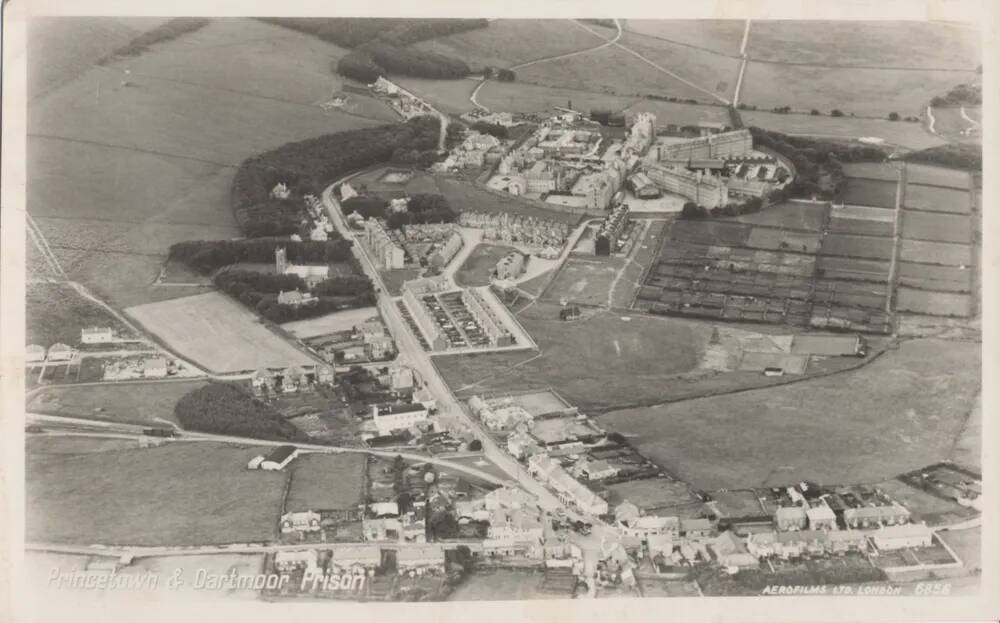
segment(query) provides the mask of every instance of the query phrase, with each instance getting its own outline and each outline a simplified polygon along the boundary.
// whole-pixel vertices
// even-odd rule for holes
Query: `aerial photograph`
[[[249,17],[55,17],[32,17],[26,25],[24,583],[45,600],[204,599],[269,606],[389,602],[451,602],[753,596],[978,596],[982,588],[982,362],[983,26],[958,20],[898,21]]]

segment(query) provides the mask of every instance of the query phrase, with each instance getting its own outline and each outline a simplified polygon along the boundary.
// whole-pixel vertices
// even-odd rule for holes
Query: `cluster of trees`
[[[791,112],[791,106],[784,106],[776,107],[772,108],[772,112],[780,114],[787,114]]]
[[[964,144],[951,144],[934,147],[908,153],[903,157],[905,161],[938,165],[946,167],[965,170],[982,171],[982,148],[978,145]]]
[[[349,214],[355,211],[366,218],[385,218],[390,229],[398,229],[409,224],[442,223],[454,222],[458,216],[444,196],[437,194],[418,193],[410,196],[407,206],[407,211],[391,213],[387,210],[389,202],[377,197],[365,196],[354,197],[343,202],[344,211]]]
[[[499,139],[507,139],[509,136],[509,129],[505,126],[498,124],[494,124],[483,121],[478,121],[472,124],[471,129],[483,134],[491,135]]]
[[[722,217],[730,217],[759,212],[763,206],[763,202],[761,198],[752,197],[741,203],[733,203],[709,209],[690,201],[685,203],[682,208],[679,218],[691,220],[707,219],[711,216]]]
[[[230,270],[218,273],[214,279],[215,284],[223,291],[272,322],[279,323],[310,318],[345,309],[373,305],[375,301],[374,289],[370,280],[360,275],[336,276],[319,282],[312,290],[317,300],[306,305],[294,306],[279,303],[277,295],[282,291],[307,290],[307,285],[298,275],[278,275],[239,270]]]
[[[297,232],[304,210],[303,195],[320,193],[326,183],[350,171],[389,161],[402,150],[431,151],[436,149],[440,121],[435,117],[422,116],[402,123],[339,132],[292,143],[247,159],[242,162],[234,177],[231,192],[231,203],[237,223],[247,237],[286,236]],[[284,200],[271,197],[271,191],[278,182],[286,183],[292,196]]]
[[[460,79],[470,74],[472,70],[464,61],[441,54],[397,46],[381,41],[375,41],[358,47],[337,62],[335,68],[337,73],[353,79],[370,83],[375,81],[381,75],[395,74],[434,79]]]
[[[931,106],[935,107],[965,105],[975,105],[977,106],[982,104],[982,89],[981,85],[967,84],[960,84],[951,89],[945,96],[938,96],[931,99]]]
[[[500,68],[492,66],[486,66],[483,70],[483,76],[487,79],[494,79],[501,82],[512,82],[516,81],[516,74],[512,69]]]
[[[684,204],[680,213],[679,218],[683,219],[694,220],[704,219],[708,218],[710,214],[708,209],[693,202],[688,201]]]
[[[196,31],[207,25],[211,20],[198,17],[176,17],[138,36],[123,46],[117,48],[109,55],[99,60],[98,64],[103,65],[117,57],[128,56],[139,56],[149,49],[151,45],[172,40],[188,33]]]
[[[666,101],[678,103],[696,104],[700,103],[697,99],[689,98],[683,98],[672,96],[667,96],[656,94],[636,94],[643,98],[661,101]],[[742,104],[739,107],[744,108]],[[756,110],[756,106],[752,109]]]
[[[274,409],[249,395],[233,384],[213,382],[187,394],[178,401],[174,411],[178,421],[184,429],[203,432],[279,441],[309,441],[310,438],[286,420]]]
[[[350,261],[353,257],[351,253],[351,242],[346,240],[314,241],[292,241],[276,238],[260,238],[247,240],[188,241],[173,244],[169,249],[168,258],[185,264],[200,274],[208,275],[223,267],[241,262],[270,263],[275,261],[275,250],[279,247],[285,247],[288,261],[294,263],[329,263]]]
[[[762,146],[773,150],[789,159],[796,170],[796,178],[788,186],[771,194],[771,200],[777,202],[789,197],[808,197],[815,196],[825,199],[833,198],[842,194],[846,188],[846,181],[841,164],[845,162],[882,161],[887,155],[885,149],[877,146],[843,143],[806,137],[794,137],[756,127],[750,127],[755,146]]]

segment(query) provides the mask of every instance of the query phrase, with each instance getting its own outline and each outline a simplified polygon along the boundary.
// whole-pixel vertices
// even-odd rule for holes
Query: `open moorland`
[[[744,20],[658,20],[628,19],[622,21],[624,30],[701,50],[738,58],[745,26]]]
[[[45,93],[32,104],[28,120],[28,210],[36,220],[66,271],[118,307],[190,294],[182,287],[152,287],[169,244],[191,238],[226,238],[238,235],[229,206],[230,183],[237,164],[248,156],[291,141],[329,132],[383,123],[393,118],[385,106],[373,100],[354,113],[327,111],[320,107],[341,86],[328,67],[342,50],[312,37],[253,20],[219,19],[196,31],[169,42],[155,44],[140,56],[88,68],[79,77]]]
[[[286,473],[246,470],[246,463],[264,449],[192,442],[172,443],[157,448],[121,450],[73,455],[27,455],[26,470],[27,485],[26,508],[26,540],[117,545],[186,545],[268,541],[276,536]]]
[[[697,487],[708,489],[779,484],[805,479],[823,483],[879,481],[951,454],[953,441],[963,428],[979,389],[980,348],[974,343],[918,340],[905,342],[867,366],[854,371],[773,388],[608,413],[599,420],[606,427],[632,437],[639,450]]]
[[[674,124],[679,125],[695,125],[703,121],[721,123],[728,125],[731,121],[727,109],[721,105],[694,104],[673,102],[650,99],[642,99],[637,101],[625,110],[626,115],[641,112],[650,112],[656,116],[658,125]]]
[[[711,328],[681,320],[622,315],[605,311],[587,311],[583,319],[571,322],[558,320],[559,304],[535,303],[520,313],[517,318],[539,346],[538,352],[476,354],[434,357],[433,361],[450,387],[460,396],[489,392],[521,391],[551,387],[568,401],[586,411],[606,409],[643,400],[652,401],[663,395],[660,383],[664,376],[679,374],[697,367],[711,333]]]
[[[213,372],[251,371],[261,367],[283,367],[294,364],[311,364],[316,362],[264,326],[253,312],[218,291],[127,308],[128,314],[177,352]]]
[[[155,382],[88,385],[73,387],[53,387],[44,389],[28,400],[27,409],[32,412],[64,416],[147,424],[161,424],[165,422],[176,422],[174,407],[181,397],[205,385],[205,381]]]

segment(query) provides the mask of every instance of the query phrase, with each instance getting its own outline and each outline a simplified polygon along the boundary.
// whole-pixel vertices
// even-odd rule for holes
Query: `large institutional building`
[[[743,156],[753,151],[753,140],[749,129],[742,129],[718,134],[711,134],[698,138],[672,144],[660,145],[658,155],[659,161],[701,159],[716,159]]]
[[[728,186],[725,180],[711,175],[707,175],[700,171],[693,172],[681,167],[670,167],[658,165],[647,165],[645,173],[656,185],[668,191],[687,197],[697,204],[710,209],[728,204],[730,200]]]

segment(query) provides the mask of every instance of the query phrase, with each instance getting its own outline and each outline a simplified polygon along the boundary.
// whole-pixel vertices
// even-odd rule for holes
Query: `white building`
[[[428,420],[428,409],[419,403],[406,404],[372,405],[372,413],[375,426],[381,436],[389,435],[394,431],[406,429]]]
[[[94,344],[109,343],[114,341],[114,335],[112,329],[107,327],[92,327],[81,329],[81,343],[86,344]]]
[[[932,545],[933,530],[922,524],[907,524],[881,527],[870,534],[871,540],[879,550],[890,550],[914,547],[924,547]]]
[[[76,351],[68,345],[61,343],[57,343],[48,348],[47,361],[68,361],[74,358]]]
[[[284,534],[295,532],[315,532],[321,530],[320,521],[321,519],[320,514],[312,511],[305,511],[303,512],[292,512],[282,515],[281,520],[281,532]]]
[[[318,559],[316,550],[308,550],[294,551],[282,550],[275,553],[274,560],[274,565],[277,570],[286,572],[294,569],[301,568],[308,570],[313,570],[317,569],[317,561]]]
[[[270,454],[268,454],[259,466],[260,469],[270,471],[280,471],[295,459],[299,455],[299,450],[295,446],[287,445],[276,447]]]

